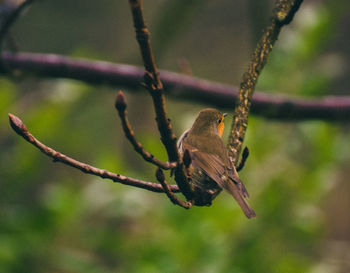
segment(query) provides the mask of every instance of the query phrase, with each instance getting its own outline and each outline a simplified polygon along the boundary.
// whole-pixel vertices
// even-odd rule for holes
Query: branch
[[[238,165],[237,166],[236,171],[239,172],[244,168],[245,164],[246,161],[249,155],[249,149],[246,147],[245,147],[242,153],[241,159]]]
[[[146,161],[150,162],[159,167],[167,170],[176,167],[176,163],[175,162],[171,163],[167,162],[164,162],[156,158],[143,147],[141,143],[137,140],[134,132],[132,129],[127,117],[127,113],[126,108],[127,108],[126,99],[122,91],[119,91],[119,92],[116,99],[115,106],[121,119],[123,129],[126,137],[130,142],[133,146],[136,152],[138,152]]]
[[[234,118],[232,124],[228,143],[229,153],[235,163],[236,162],[241,149],[248,123],[248,115],[250,111],[250,108],[253,95],[258,78],[266,63],[267,59],[280,32],[281,28],[285,25],[290,23],[301,4],[303,0],[277,0],[275,6],[271,20],[271,24],[265,29],[261,38],[257,45],[251,61],[246,72],[244,73],[240,88],[238,100],[234,113]]]
[[[142,0],[129,0],[129,2],[133,18],[134,26],[136,34],[136,38],[138,42],[143,60],[144,66],[146,71],[144,77],[145,85],[152,97],[155,111],[156,113],[156,119],[162,142],[166,149],[168,156],[169,162],[177,162],[177,166],[175,169],[175,180],[181,191],[185,196],[187,200],[191,200],[192,196],[192,192],[185,173],[185,169],[181,161],[182,160],[177,149],[176,137],[172,130],[172,127],[166,108],[163,85],[160,79],[159,74],[150,43],[149,35],[149,31],[144,18]]]
[[[159,168],[157,168],[156,173],[156,177],[162,186],[166,194],[173,204],[178,205],[186,209],[188,209],[192,207],[192,203],[190,202],[185,202],[180,199],[171,191],[170,187],[165,180],[164,174],[162,170]]]
[[[3,41],[8,32],[10,28],[17,19],[21,14],[24,9],[31,4],[32,4],[33,0],[26,0],[23,2],[13,9],[13,10],[9,15],[5,17],[5,21],[2,24],[0,31],[0,52],[2,52]]]
[[[161,82],[150,43],[149,35],[149,31],[144,18],[142,0],[129,0],[130,7],[132,12],[137,41],[138,41],[144,65],[146,71],[145,76],[145,83],[152,97],[156,114],[157,125],[160,132],[162,141],[168,153],[169,161],[178,161],[179,155],[176,146],[176,138],[172,131],[172,127],[167,113],[162,82]]]
[[[113,180],[115,182],[148,190],[154,192],[165,192],[160,184],[148,182],[128,177],[118,174],[112,173],[108,171],[91,166],[73,159],[65,155],[60,153],[45,145],[36,139],[27,129],[23,122],[17,117],[9,113],[9,118],[10,124],[13,129],[17,134],[21,136],[27,141],[36,147],[42,152],[48,156],[53,158],[54,162],[60,162],[80,170],[85,173],[86,173]],[[175,185],[168,186],[172,192],[179,192],[179,188]]]
[[[144,73],[144,69],[130,65],[114,64],[107,62],[80,59],[51,54],[19,53],[15,54],[7,53],[3,53],[2,58],[6,71],[0,71],[14,77],[21,76],[34,76],[48,78],[64,78],[77,80],[92,84],[106,84],[116,87],[124,87],[130,90],[138,89]],[[301,120],[320,119],[332,121],[350,122],[350,96],[327,96],[319,98],[312,98],[305,99],[282,95],[271,94],[255,91],[252,100],[251,113],[262,117],[281,120]],[[187,100],[208,105],[219,108],[232,108],[232,104],[236,101],[238,94],[238,88],[231,86],[166,71],[160,71],[166,94],[178,99]],[[10,75],[11,71],[16,72]]]

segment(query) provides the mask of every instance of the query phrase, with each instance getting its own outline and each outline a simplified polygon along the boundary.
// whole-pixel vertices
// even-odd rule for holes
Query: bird
[[[224,117],[228,114],[223,114],[218,110],[211,108],[206,108],[199,112],[191,128],[185,131],[178,140],[177,145],[180,154],[184,155],[185,151],[190,154],[191,163],[189,167],[190,173],[190,183],[193,189],[194,200],[193,201],[194,205],[201,206],[207,205],[210,206],[214,198],[223,190],[232,195],[239,205],[247,218],[253,218],[257,215],[244,198],[249,197],[248,191],[239,177],[231,157],[229,157],[228,151],[223,142],[222,138],[222,134],[224,130]]]

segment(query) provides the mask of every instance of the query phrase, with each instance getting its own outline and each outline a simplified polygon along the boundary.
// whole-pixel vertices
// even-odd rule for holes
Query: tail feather
[[[249,198],[249,194],[246,188],[243,183],[240,179],[235,167],[234,167],[233,163],[231,167],[231,168],[228,173],[229,177],[232,181],[238,187],[240,192],[243,196],[245,198]],[[230,193],[230,190],[229,191]]]
[[[233,181],[239,188],[240,193],[242,194],[244,198],[249,198],[250,196],[246,188],[242,182],[241,181],[237,182]]]
[[[239,205],[246,216],[248,218],[252,218],[256,217],[256,213],[254,211],[247,202],[244,198],[244,193],[237,187],[239,186],[233,183],[228,183],[227,187],[224,188],[232,195]]]

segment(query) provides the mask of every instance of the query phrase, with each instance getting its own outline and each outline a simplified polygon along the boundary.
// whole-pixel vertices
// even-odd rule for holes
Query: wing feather
[[[183,152],[186,148],[190,152],[193,166],[201,170],[213,180],[222,188],[229,192],[233,196],[240,206],[245,215],[249,218],[257,216],[254,211],[249,205],[244,198],[249,196],[249,195],[244,185],[240,179],[236,171],[234,166],[227,153],[225,155],[223,159],[218,155],[201,151],[197,148],[192,146],[185,141],[181,141],[182,145],[181,147]]]

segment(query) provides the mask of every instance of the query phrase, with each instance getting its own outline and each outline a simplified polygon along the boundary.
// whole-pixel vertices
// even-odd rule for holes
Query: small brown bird
[[[216,109],[208,108],[200,111],[191,129],[189,129],[182,134],[178,141],[178,150],[183,154],[187,149],[191,158],[191,180],[190,182],[194,190],[194,204],[199,206],[210,205],[213,199],[224,189],[232,195],[238,203],[245,215],[249,218],[257,217],[254,211],[245,200],[249,195],[245,187],[240,179],[233,163],[221,138],[224,128],[224,118],[227,114],[222,114]]]

